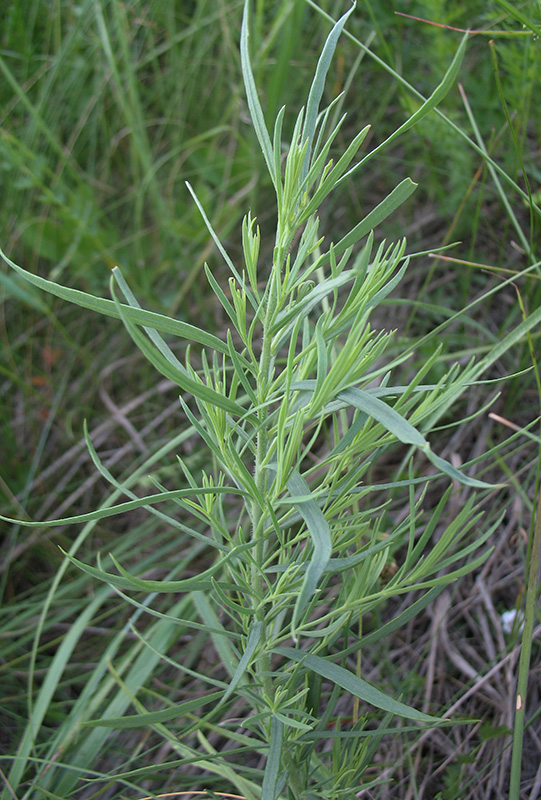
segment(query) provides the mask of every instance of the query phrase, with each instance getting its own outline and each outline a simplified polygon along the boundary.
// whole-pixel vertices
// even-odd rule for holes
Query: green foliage
[[[151,366],[180,390],[182,428],[153,453],[113,475],[85,431],[88,452],[111,493],[91,510],[47,521],[9,520],[40,533],[62,525],[83,524],[74,542],[65,536],[57,574],[40,589],[35,604],[22,604],[18,620],[27,626],[18,645],[10,643],[3,657],[12,668],[28,649],[28,714],[15,719],[22,731],[1,800],[23,793],[28,798],[79,796],[80,792],[161,793],[166,771],[179,768],[176,791],[236,792],[251,800],[340,800],[380,782],[370,771],[383,736],[418,735],[450,723],[439,707],[422,710],[402,693],[364,678],[361,655],[409,623],[447,587],[485,563],[503,514],[497,505],[487,513],[470,489],[492,493],[482,452],[461,469],[439,454],[448,429],[461,425],[456,406],[487,372],[539,326],[541,311],[538,307],[496,337],[483,339],[478,359],[456,359],[437,339],[470,309],[448,314],[421,338],[403,339],[387,324],[391,298],[415,265],[405,242],[378,241],[377,229],[410,200],[417,183],[404,175],[344,233],[322,223],[321,208],[411,129],[457,133],[449,115],[431,116],[455,85],[466,49],[466,37],[437,59],[447,64],[437,84],[408,104],[408,117],[362,156],[370,130],[366,125],[346,143],[340,96],[323,105],[331,62],[342,30],[353,21],[355,4],[334,25],[323,46],[308,93],[286,141],[285,109],[278,109],[293,45],[288,13],[301,25],[300,3],[279,4],[271,37],[282,57],[263,109],[248,38],[267,24],[263,3],[257,3],[252,24],[246,0],[241,30],[240,65],[258,150],[242,140],[237,177],[229,172],[228,191],[243,185],[255,159],[266,168],[277,206],[265,203],[265,227],[271,210],[276,219],[270,248],[251,211],[242,219],[242,257],[230,257],[223,238],[238,217],[237,209],[218,224],[228,201],[214,202],[229,161],[213,149],[222,128],[185,140],[169,129],[176,109],[188,100],[212,46],[232,52],[223,5],[201,3],[176,9],[159,4],[135,25],[132,8],[116,2],[83,4],[72,17],[35,17],[45,53],[52,37],[63,57],[36,98],[23,98],[26,75],[1,61],[9,84],[33,121],[25,132],[23,114],[15,126],[22,135],[2,138],[6,168],[24,173],[13,195],[20,211],[24,192],[31,192],[38,218],[46,200],[55,212],[23,235],[20,246],[59,264],[46,279],[3,256],[12,272],[3,287],[41,312],[40,291],[119,321]],[[100,297],[101,280],[85,275],[86,292],[71,288],[62,277],[71,260],[93,250],[111,256],[122,221],[110,221],[116,201],[104,206],[86,169],[63,145],[71,127],[80,126],[81,153],[95,157],[115,136],[104,115],[84,133],[81,126],[89,102],[115,104],[130,135],[124,144],[133,187],[121,212],[169,243],[158,277],[175,257],[178,231],[187,230],[185,264],[191,264],[191,246],[207,229],[229,274],[204,266],[214,308],[223,311],[225,333],[141,308],[136,296],[153,297],[153,277],[134,281],[129,269],[112,268],[110,301]],[[67,95],[72,91],[60,63],[79,65],[84,91],[65,117],[50,118],[49,98],[58,79]],[[190,149],[187,192],[194,202],[178,221],[175,190],[164,196],[170,162]],[[193,70],[179,76],[174,45],[219,20],[225,28],[211,40],[193,39]],[[94,564],[84,555],[99,549],[103,529],[125,514],[128,528]],[[86,640],[98,620],[122,615],[98,658]],[[467,140],[468,152],[484,157],[502,199],[501,166],[494,164],[473,121],[476,142]],[[509,204],[509,217],[530,260],[522,274],[538,271],[533,244]],[[171,120],[156,120],[156,141],[148,135],[156,94],[171,97]],[[171,753],[166,762],[138,763],[140,729],[149,732],[149,754]],[[70,694],[70,666],[81,649],[89,677]],[[442,797],[459,796],[462,764],[447,768]],[[67,624],[68,630],[48,653],[40,650],[43,632]],[[415,601],[377,627],[389,603],[415,592]],[[36,151],[40,136],[56,160],[56,173]],[[120,157],[116,151],[98,172],[112,180]],[[85,599],[70,605],[64,575]],[[194,462],[183,448],[197,440],[202,457]],[[136,244],[139,258],[152,252],[142,237]],[[211,94],[200,102],[213,125]],[[406,675],[401,688],[415,694],[417,684]],[[534,610],[532,588],[528,597],[530,634]],[[109,744],[123,755],[109,764]],[[160,159],[160,142],[167,139],[168,157]],[[196,280],[187,266],[182,278]],[[161,57],[173,62],[159,70]],[[15,10],[8,25],[18,27]]]

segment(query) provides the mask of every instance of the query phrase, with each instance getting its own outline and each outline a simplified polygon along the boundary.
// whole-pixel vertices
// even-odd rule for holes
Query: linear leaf
[[[429,447],[423,448],[426,456],[439,470],[452,479],[457,481],[464,485],[481,489],[493,488],[498,484],[490,484],[481,480],[469,477],[457,469],[448,462],[436,454]]]
[[[163,709],[159,711],[136,714],[125,716],[104,718],[83,722],[81,726],[90,727],[108,727],[118,729],[130,729],[148,726],[159,723],[167,722],[181,717],[185,714],[193,711],[209,703],[219,700],[223,693],[222,691],[216,691],[190,700],[173,707]]]
[[[382,710],[404,718],[431,724],[443,724],[439,718],[421,712],[393,698],[347,670],[319,656],[289,647],[276,647],[274,652],[297,662],[301,662],[310,670],[333,682],[360,699]]]
[[[233,678],[240,660],[240,656],[237,650],[231,642],[232,633],[223,626],[210,603],[208,596],[200,591],[193,592],[193,599],[198,612],[202,620],[213,632],[211,635],[216,651],[221,659],[223,665]]]
[[[245,0],[240,42],[241,64],[247,99],[253,125],[264,156],[268,171],[275,187],[280,180],[280,175],[275,173],[273,151],[269,134],[264,119],[251,67],[248,45],[249,33],[248,25],[249,7],[249,0]]]
[[[293,615],[292,626],[295,630],[302,613],[315,592],[319,581],[327,566],[332,552],[331,534],[329,525],[317,503],[311,496],[310,488],[304,479],[298,472],[294,471],[287,483],[288,488],[293,500],[293,504],[305,521],[312,540],[313,548],[313,553],[303,581],[301,591],[297,599]]]
[[[0,519],[26,527],[45,527],[58,526],[92,521],[105,518],[129,511],[169,500],[188,498],[194,496],[194,490],[190,489],[173,490],[154,494],[108,507],[99,509],[70,517],[43,521],[32,521],[9,518],[0,515]],[[237,488],[216,486],[218,487],[197,487],[197,494],[235,494],[246,496],[246,492]]]
[[[422,104],[417,111],[413,114],[383,142],[375,148],[353,167],[340,178],[336,185],[337,187],[348,178],[372,157],[386,147],[393,141],[420,121],[444,99],[454,83],[458,75],[465,52],[468,33],[463,38],[451,63],[442,80],[431,95]]]
[[[280,765],[283,739],[283,723],[274,715],[271,720],[271,734],[269,752],[265,769],[262,787],[261,800],[275,800],[277,789],[277,784]]]
[[[222,699],[222,703],[229,697],[242,678],[246,670],[250,664],[254,653],[258,645],[261,638],[261,634],[263,627],[263,622],[259,621],[254,621],[251,626],[246,645],[246,648],[236,668],[230,683]]]
[[[152,591],[164,593],[171,593],[201,590],[207,590],[211,588],[210,577],[222,569],[226,562],[253,545],[250,543],[246,543],[235,548],[210,568],[191,578],[175,581],[164,581],[140,579],[132,575],[122,567],[110,553],[110,556],[121,573],[120,576],[107,572],[103,569],[90,566],[68,554],[60,548],[63,554],[72,563],[90,576],[119,588],[146,591]],[[209,539],[209,544],[213,543]]]
[[[222,244],[218,236],[214,230],[210,221],[192,186],[186,181],[186,185],[195,202],[208,230],[212,237],[218,249],[238,283],[246,292],[247,297],[254,309],[257,309],[257,303],[245,282],[237,270]]]
[[[135,324],[148,326],[160,331],[183,338],[190,342],[194,342],[214,349],[223,353],[227,353],[227,345],[216,336],[189,324],[158,313],[132,308],[128,305],[121,304],[122,310],[130,321]],[[79,306],[116,319],[121,319],[120,313],[114,301],[96,296],[79,290],[68,288],[28,272],[8,258],[0,248],[0,255],[7,264],[30,283],[48,293]]]
[[[345,236],[334,246],[335,255],[337,256],[344,252],[348,247],[352,246],[394,212],[415,190],[418,186],[410,178],[406,178],[374,209]]]
[[[173,363],[170,357],[151,343],[141,331],[133,324],[121,305],[117,302],[120,316],[127,330],[134,342],[149,361],[160,373],[178,385],[183,390],[193,395],[196,399],[223,409],[234,415],[243,417],[246,413],[245,409],[225,395],[218,392],[200,380],[195,380],[180,362]]]
[[[403,444],[411,444],[423,448],[428,447],[428,442],[420,432],[400,414],[387,404],[372,394],[356,388],[349,388],[338,393],[337,397],[365,413],[379,422],[390,432],[394,434]]]
[[[308,146],[301,175],[301,181],[308,175],[312,146],[320,103],[323,93],[327,74],[340,35],[347,20],[356,7],[356,0],[354,1],[350,9],[336,22],[328,36],[319,58],[314,77],[309,93],[306,109],[306,115],[303,129],[302,142],[308,139]]]

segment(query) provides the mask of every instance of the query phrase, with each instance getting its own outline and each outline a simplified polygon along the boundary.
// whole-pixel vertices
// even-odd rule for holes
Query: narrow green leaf
[[[344,252],[348,247],[352,246],[393,213],[415,190],[418,186],[410,178],[406,178],[374,209],[359,223],[334,246],[334,251],[337,256]],[[327,261],[330,254],[326,253]]]
[[[469,477],[457,469],[448,462],[437,455],[428,446],[422,449],[430,461],[443,473],[452,479],[458,481],[463,485],[481,489],[491,489],[495,488],[495,484],[490,484],[478,479]]]
[[[281,215],[283,195],[283,189],[281,179],[282,136],[283,121],[285,113],[285,106],[283,106],[278,113],[275,121],[273,137],[273,149],[275,184],[278,211]]]
[[[230,641],[232,634],[224,628],[217,616],[209,600],[208,596],[200,591],[193,592],[193,599],[196,607],[202,620],[213,632],[211,635],[216,650],[225,668],[233,678],[240,660],[240,656],[236,649]]]
[[[442,585],[436,586],[431,589],[420,598],[409,605],[402,613],[388,621],[387,623],[377,628],[369,634],[363,635],[362,642],[362,646],[364,647],[388,636],[398,629],[403,628],[422,610],[435,601],[447,585],[444,582]],[[355,649],[358,645],[354,645]]]
[[[434,465],[445,474],[465,485],[477,488],[494,488],[494,485],[466,476],[442,458],[433,453],[428,442],[423,435],[400,414],[393,408],[381,400],[371,391],[362,390],[355,388],[348,388],[338,393],[336,397],[338,401],[357,408],[363,414],[371,417],[380,423],[402,443],[412,445],[420,448]],[[347,432],[343,438],[334,449],[333,454],[339,453],[346,448],[365,422],[365,417],[359,416],[352,425],[352,433]],[[316,385],[315,381],[301,381],[291,384],[291,389],[304,390],[313,393]],[[390,387],[384,389],[384,394],[390,394],[402,392],[405,387]],[[325,409],[328,413],[329,406]]]
[[[270,329],[271,335],[276,335],[277,331],[282,331],[289,322],[293,328],[298,315],[307,316],[313,308],[327,296],[349,282],[353,282],[358,276],[357,270],[344,270],[341,274],[334,278],[327,278],[319,283],[298,301],[290,307],[286,308],[278,313]]]
[[[98,611],[110,594],[110,590],[104,587],[103,591],[98,592],[84,610],[72,623],[63,638],[43,678],[43,682],[33,703],[27,725],[21,739],[7,779],[8,786],[17,788],[22,778],[30,756],[33,750],[45,716],[52,702],[61,680],[69,663],[74,649],[87,630]]]
[[[207,264],[205,262],[204,268],[207,279],[213,291],[217,298],[238,331],[238,321],[236,312],[231,303],[230,303],[222,289],[212,274]]]
[[[506,1],[508,0],[494,0],[499,6],[507,11],[513,18],[521,23],[523,27],[531,30],[535,37],[541,37],[541,27],[535,24],[533,20],[520,12],[520,10],[513,4]]]
[[[366,391],[355,388],[351,388],[342,391],[337,395],[338,399],[342,400],[353,406],[383,424],[385,428],[405,444],[411,444],[423,448],[427,447],[428,443],[422,434],[401,415],[386,403]]]
[[[173,500],[193,497],[194,491],[190,489],[173,490],[146,496],[105,508],[100,508],[93,511],[71,517],[42,521],[33,521],[14,519],[0,515],[1,520],[27,527],[54,527],[97,520],[169,500]],[[197,494],[237,494],[243,496],[247,496],[243,490],[231,487],[197,487]]]
[[[132,308],[128,305],[121,304],[122,311],[133,324],[148,326],[162,332],[180,337],[189,342],[194,342],[211,348],[223,353],[227,353],[227,345],[216,336],[187,323],[150,311]],[[98,297],[88,293],[66,287],[30,273],[9,259],[0,248],[0,255],[7,264],[30,283],[50,294],[82,307],[116,319],[122,318],[114,301]]]
[[[247,297],[253,308],[257,309],[257,303],[245,282],[237,270],[222,244],[218,236],[214,230],[208,217],[194,190],[186,180],[186,185],[195,202],[208,230],[212,237],[219,251],[229,268],[232,274],[236,279],[238,283],[246,292]]]
[[[328,36],[319,58],[315,73],[309,93],[302,136],[302,142],[309,141],[301,175],[301,181],[308,175],[312,148],[320,102],[322,97],[329,68],[340,35],[347,20],[356,7],[356,0],[354,1],[350,9],[336,22]]]
[[[38,310],[41,313],[45,315],[49,313],[49,310],[39,294],[37,294],[34,290],[22,285],[12,277],[1,272],[0,275],[0,284],[8,295],[15,298],[19,301],[23,302]]]
[[[280,175],[275,173],[273,151],[269,134],[264,119],[251,67],[248,45],[249,33],[248,21],[249,11],[249,0],[245,0],[240,42],[241,64],[247,99],[253,125],[270,175],[275,187],[280,180]]]
[[[258,406],[258,400],[244,368],[243,367],[240,356],[235,347],[231,333],[228,329],[227,334],[227,342],[229,350],[229,354],[235,373],[254,407]]]
[[[226,562],[253,546],[252,543],[245,543],[233,549],[211,567],[194,577],[175,581],[164,581],[141,579],[136,577],[123,568],[114,557],[110,554],[111,559],[121,574],[120,576],[107,572],[100,567],[93,567],[84,563],[70,555],[60,548],[64,556],[72,563],[84,572],[92,577],[121,589],[127,589],[150,592],[171,593],[209,590],[211,586],[210,578],[222,569]],[[212,540],[209,540],[209,545],[213,544]]]
[[[418,123],[443,100],[453,85],[458,75],[465,52],[468,35],[467,33],[463,38],[451,63],[442,80],[431,95],[425,100],[417,111],[413,114],[383,142],[379,145],[362,159],[337,182],[336,187],[346,180],[355,172],[359,169],[371,158],[385,148],[398,137]]]
[[[149,361],[160,373],[175,383],[182,389],[193,395],[196,399],[223,409],[236,416],[243,417],[246,413],[245,409],[225,395],[218,392],[201,381],[191,377],[187,369],[175,359],[176,363],[148,340],[131,321],[129,317],[124,311],[123,307],[118,303],[119,314],[127,330],[134,342]]]
[[[131,729],[149,726],[159,723],[167,722],[175,719],[179,719],[185,714],[190,713],[211,702],[216,702],[222,697],[223,691],[216,691],[190,700],[173,707],[163,709],[159,711],[134,714],[126,716],[102,718],[95,720],[91,720],[81,723],[83,727],[100,727],[120,729]]]
[[[303,209],[302,218],[303,220],[315,212],[323,200],[335,187],[339,178],[348,167],[368,133],[370,126],[366,126],[363,130],[361,130],[350,144],[343,155],[317,188],[306,207]],[[326,155],[326,147],[322,154],[318,157],[317,162],[319,162],[322,156]],[[309,173],[307,183],[310,184],[310,175]],[[316,166],[314,163],[310,171]]]
[[[380,709],[401,717],[435,725],[439,725],[443,722],[438,718],[419,711],[393,698],[347,670],[321,657],[297,649],[286,647],[277,647],[272,651],[278,654],[297,662],[302,662],[304,666],[336,684],[360,699]]]
[[[274,715],[271,720],[271,734],[268,758],[266,763],[262,787],[261,800],[275,800],[277,792],[277,784],[281,759],[283,739],[283,723]]]
[[[396,274],[379,290],[368,300],[366,307],[368,309],[377,307],[394,289],[402,279],[409,265],[409,258],[405,258],[404,263]],[[402,256],[403,251],[405,248],[405,240],[403,240],[403,246],[402,251],[397,258],[398,261]]]
[[[309,486],[304,479],[298,472],[294,471],[286,484],[292,497],[293,505],[305,521],[312,540],[313,553],[303,581],[301,591],[297,599],[293,615],[292,626],[295,629],[304,610],[314,594],[318,583],[328,564],[332,551],[331,534],[329,525],[317,503],[312,497]]]
[[[263,629],[263,622],[259,621],[254,621],[251,626],[249,632],[245,650],[236,668],[230,683],[223,697],[221,702],[224,702],[231,694],[242,679],[251,662],[252,658],[261,638],[261,634]]]
[[[316,385],[314,391],[314,397],[316,399],[322,387],[327,376],[328,363],[327,350],[324,338],[321,330],[323,317],[320,317],[316,325],[315,332],[315,337],[317,352],[317,358]]]

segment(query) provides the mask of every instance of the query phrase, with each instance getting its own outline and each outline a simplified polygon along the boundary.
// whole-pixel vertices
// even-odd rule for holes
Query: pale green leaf
[[[303,582],[301,590],[296,602],[292,623],[293,630],[295,629],[304,610],[316,591],[318,583],[328,564],[332,551],[331,534],[329,525],[317,503],[312,497],[309,486],[304,479],[298,472],[294,471],[287,483],[293,505],[305,521],[312,540],[313,552]]]
[[[301,662],[308,669],[331,681],[365,702],[375,707],[401,717],[435,725],[439,725],[443,722],[438,718],[419,711],[391,697],[349,671],[319,656],[289,647],[276,647],[273,652],[297,662]]]
[[[251,66],[248,46],[249,32],[248,22],[249,10],[249,0],[245,0],[240,42],[241,64],[247,99],[253,125],[271,178],[275,186],[280,180],[280,175],[275,173],[273,151],[269,134],[265,124],[264,117],[259,100]]]
[[[145,727],[177,719],[180,720],[185,714],[190,713],[211,702],[215,703],[222,697],[223,691],[217,691],[209,694],[200,696],[175,706],[166,708],[158,711],[135,714],[118,717],[110,717],[86,721],[81,724],[86,727],[102,727],[120,729],[132,729],[140,727]]]
[[[306,113],[301,142],[308,141],[308,147],[305,158],[301,179],[305,178],[309,170],[312,145],[315,132],[320,102],[322,97],[329,68],[340,35],[347,20],[356,7],[356,0],[354,1],[350,9],[336,22],[328,36],[319,58],[315,73],[309,93],[306,109]]]
[[[283,723],[274,715],[271,720],[271,734],[269,752],[267,759],[262,786],[261,800],[275,800],[277,791],[277,784],[280,766],[282,761],[281,757],[283,740]]]
[[[137,325],[145,325],[165,333],[180,337],[189,342],[194,342],[211,348],[223,353],[227,353],[227,345],[217,337],[192,325],[170,317],[142,309],[137,309],[121,304],[122,311],[131,322]],[[0,255],[8,265],[29,282],[46,292],[79,306],[113,318],[120,319],[120,313],[114,301],[94,296],[88,293],[66,287],[33,274],[23,269],[6,256],[0,248]]]

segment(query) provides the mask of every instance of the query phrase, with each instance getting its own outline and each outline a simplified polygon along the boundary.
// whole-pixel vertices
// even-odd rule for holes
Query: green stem
[[[531,651],[537,589],[537,579],[541,549],[541,491],[538,491],[536,517],[529,560],[524,623],[517,684],[516,709],[514,724],[512,757],[511,766],[509,794],[509,800],[519,800],[523,739],[527,691]]]
[[[271,381],[272,361],[270,327],[276,313],[278,275],[279,268],[274,264],[272,268],[267,306],[263,325],[262,348],[259,367],[258,396],[259,407],[258,416],[259,429],[257,437],[254,477],[259,497],[265,499],[268,488],[268,470],[263,466],[268,452],[268,433],[267,426],[268,408],[266,403],[268,388]],[[256,620],[264,622],[265,611],[263,602],[264,584],[262,569],[265,553],[264,535],[266,515],[264,506],[254,497],[252,507],[252,536],[255,543],[254,552],[254,563],[252,567],[252,585],[257,603]],[[265,651],[259,662],[259,674],[265,693],[271,699],[273,692],[270,652]],[[261,636],[266,640],[264,628]]]

